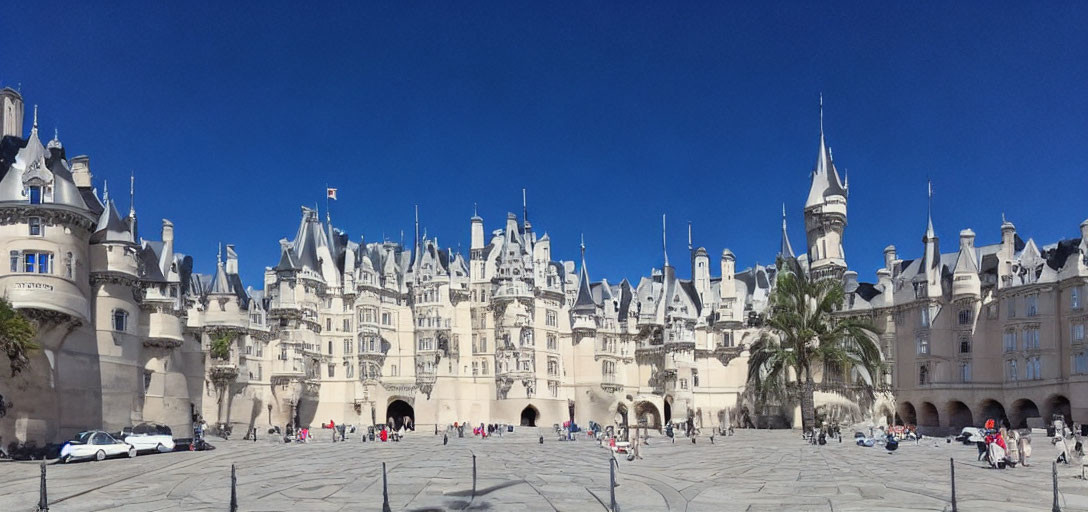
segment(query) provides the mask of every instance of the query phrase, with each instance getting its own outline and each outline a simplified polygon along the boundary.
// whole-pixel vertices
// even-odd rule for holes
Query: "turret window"
[[[53,254],[45,252],[30,252],[20,253],[17,251],[11,251],[11,268],[13,272],[19,272],[48,274],[52,273],[53,261]]]
[[[29,233],[30,236],[44,236],[44,228],[40,217],[31,217],[28,219]]]
[[[959,311],[958,316],[958,323],[961,325],[970,325],[973,320],[973,309],[964,309]]]
[[[127,330],[128,312],[122,309],[118,309],[113,312],[113,327],[115,331],[123,332]]]
[[[42,204],[42,188],[39,186],[28,186],[28,192],[29,200],[30,204]]]

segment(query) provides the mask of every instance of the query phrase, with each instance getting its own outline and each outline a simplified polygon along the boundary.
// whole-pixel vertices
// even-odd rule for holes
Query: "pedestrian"
[[[1019,437],[1019,448],[1022,464],[1025,467],[1030,467],[1029,460],[1031,453],[1031,441],[1030,434]]]
[[[1011,467],[1016,467],[1017,464],[1022,464],[1019,441],[1020,435],[1017,430],[1014,429],[1007,432],[1007,436],[1006,443],[1008,454],[1009,463]]]

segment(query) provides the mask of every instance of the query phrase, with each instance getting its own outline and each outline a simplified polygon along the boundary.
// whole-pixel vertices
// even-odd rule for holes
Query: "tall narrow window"
[[[924,385],[929,383],[928,371],[928,367],[923,365],[919,369],[919,385]]]
[[[10,271],[14,273],[15,272],[19,272],[21,268],[22,257],[20,251],[10,251]]]
[[[126,331],[128,314],[125,310],[118,309],[114,311],[113,316],[113,326],[115,331]]]
[[[29,186],[28,189],[29,200],[30,204],[41,204],[42,200],[42,188],[39,186]]]
[[[1038,308],[1037,303],[1038,296],[1034,294],[1025,297],[1026,307],[1026,316],[1031,317],[1036,316],[1038,312]]]
[[[1081,308],[1082,293],[1083,293],[1080,286],[1076,286],[1071,289],[1071,306],[1073,309],[1077,309]]]
[[[73,272],[74,260],[72,252],[67,252],[65,258],[65,277],[70,279],[73,278]],[[176,289],[172,285],[171,290],[171,296],[176,298]]]

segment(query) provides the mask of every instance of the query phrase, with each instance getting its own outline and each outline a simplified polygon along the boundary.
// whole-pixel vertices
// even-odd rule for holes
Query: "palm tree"
[[[35,330],[32,324],[4,298],[0,298],[0,347],[8,357],[11,371],[13,377],[29,366],[30,362],[30,355],[40,347],[34,342]]]
[[[834,381],[825,374],[822,388],[845,392],[855,390],[872,399],[875,390],[874,377],[880,375],[883,362],[882,354],[875,340],[876,328],[868,321],[834,314],[846,300],[842,282],[832,279],[814,279],[805,272],[794,258],[778,261],[779,272],[769,305],[770,314],[758,339],[750,348],[748,381],[757,400],[800,400],[803,428],[808,429],[815,425],[814,390],[814,368],[826,367],[839,369],[851,378]]]

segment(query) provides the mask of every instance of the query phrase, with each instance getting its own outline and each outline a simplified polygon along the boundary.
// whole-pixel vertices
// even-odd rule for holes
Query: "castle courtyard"
[[[320,431],[312,444],[283,444],[267,439],[218,441],[211,452],[180,452],[125,459],[48,466],[49,511],[101,511],[229,510],[231,464],[236,465],[239,510],[286,511],[382,510],[382,462],[387,463],[389,503],[392,510],[606,511],[609,506],[609,451],[594,441],[559,442],[549,429],[519,429],[515,433],[487,439],[453,437],[443,447],[442,436],[420,430],[398,443],[361,443],[358,433],[343,443],[332,443],[330,431]],[[805,444],[795,431],[740,430],[733,437],[698,438],[695,446],[682,436],[674,444],[662,437],[652,437],[638,461],[619,460],[616,499],[622,511],[845,511],[950,510],[949,458],[955,458],[958,511],[1029,511],[1052,510],[1051,445],[1036,439],[1032,467],[997,471],[976,462],[976,448],[934,439],[903,443],[895,453],[855,446],[849,438],[820,447]],[[0,490],[0,511],[33,511],[38,503],[40,466],[36,463],[5,462]],[[1082,479],[1080,466],[1059,466],[1059,503],[1063,511],[1088,510],[1088,482]],[[477,493],[472,497],[472,455],[476,455]]]

